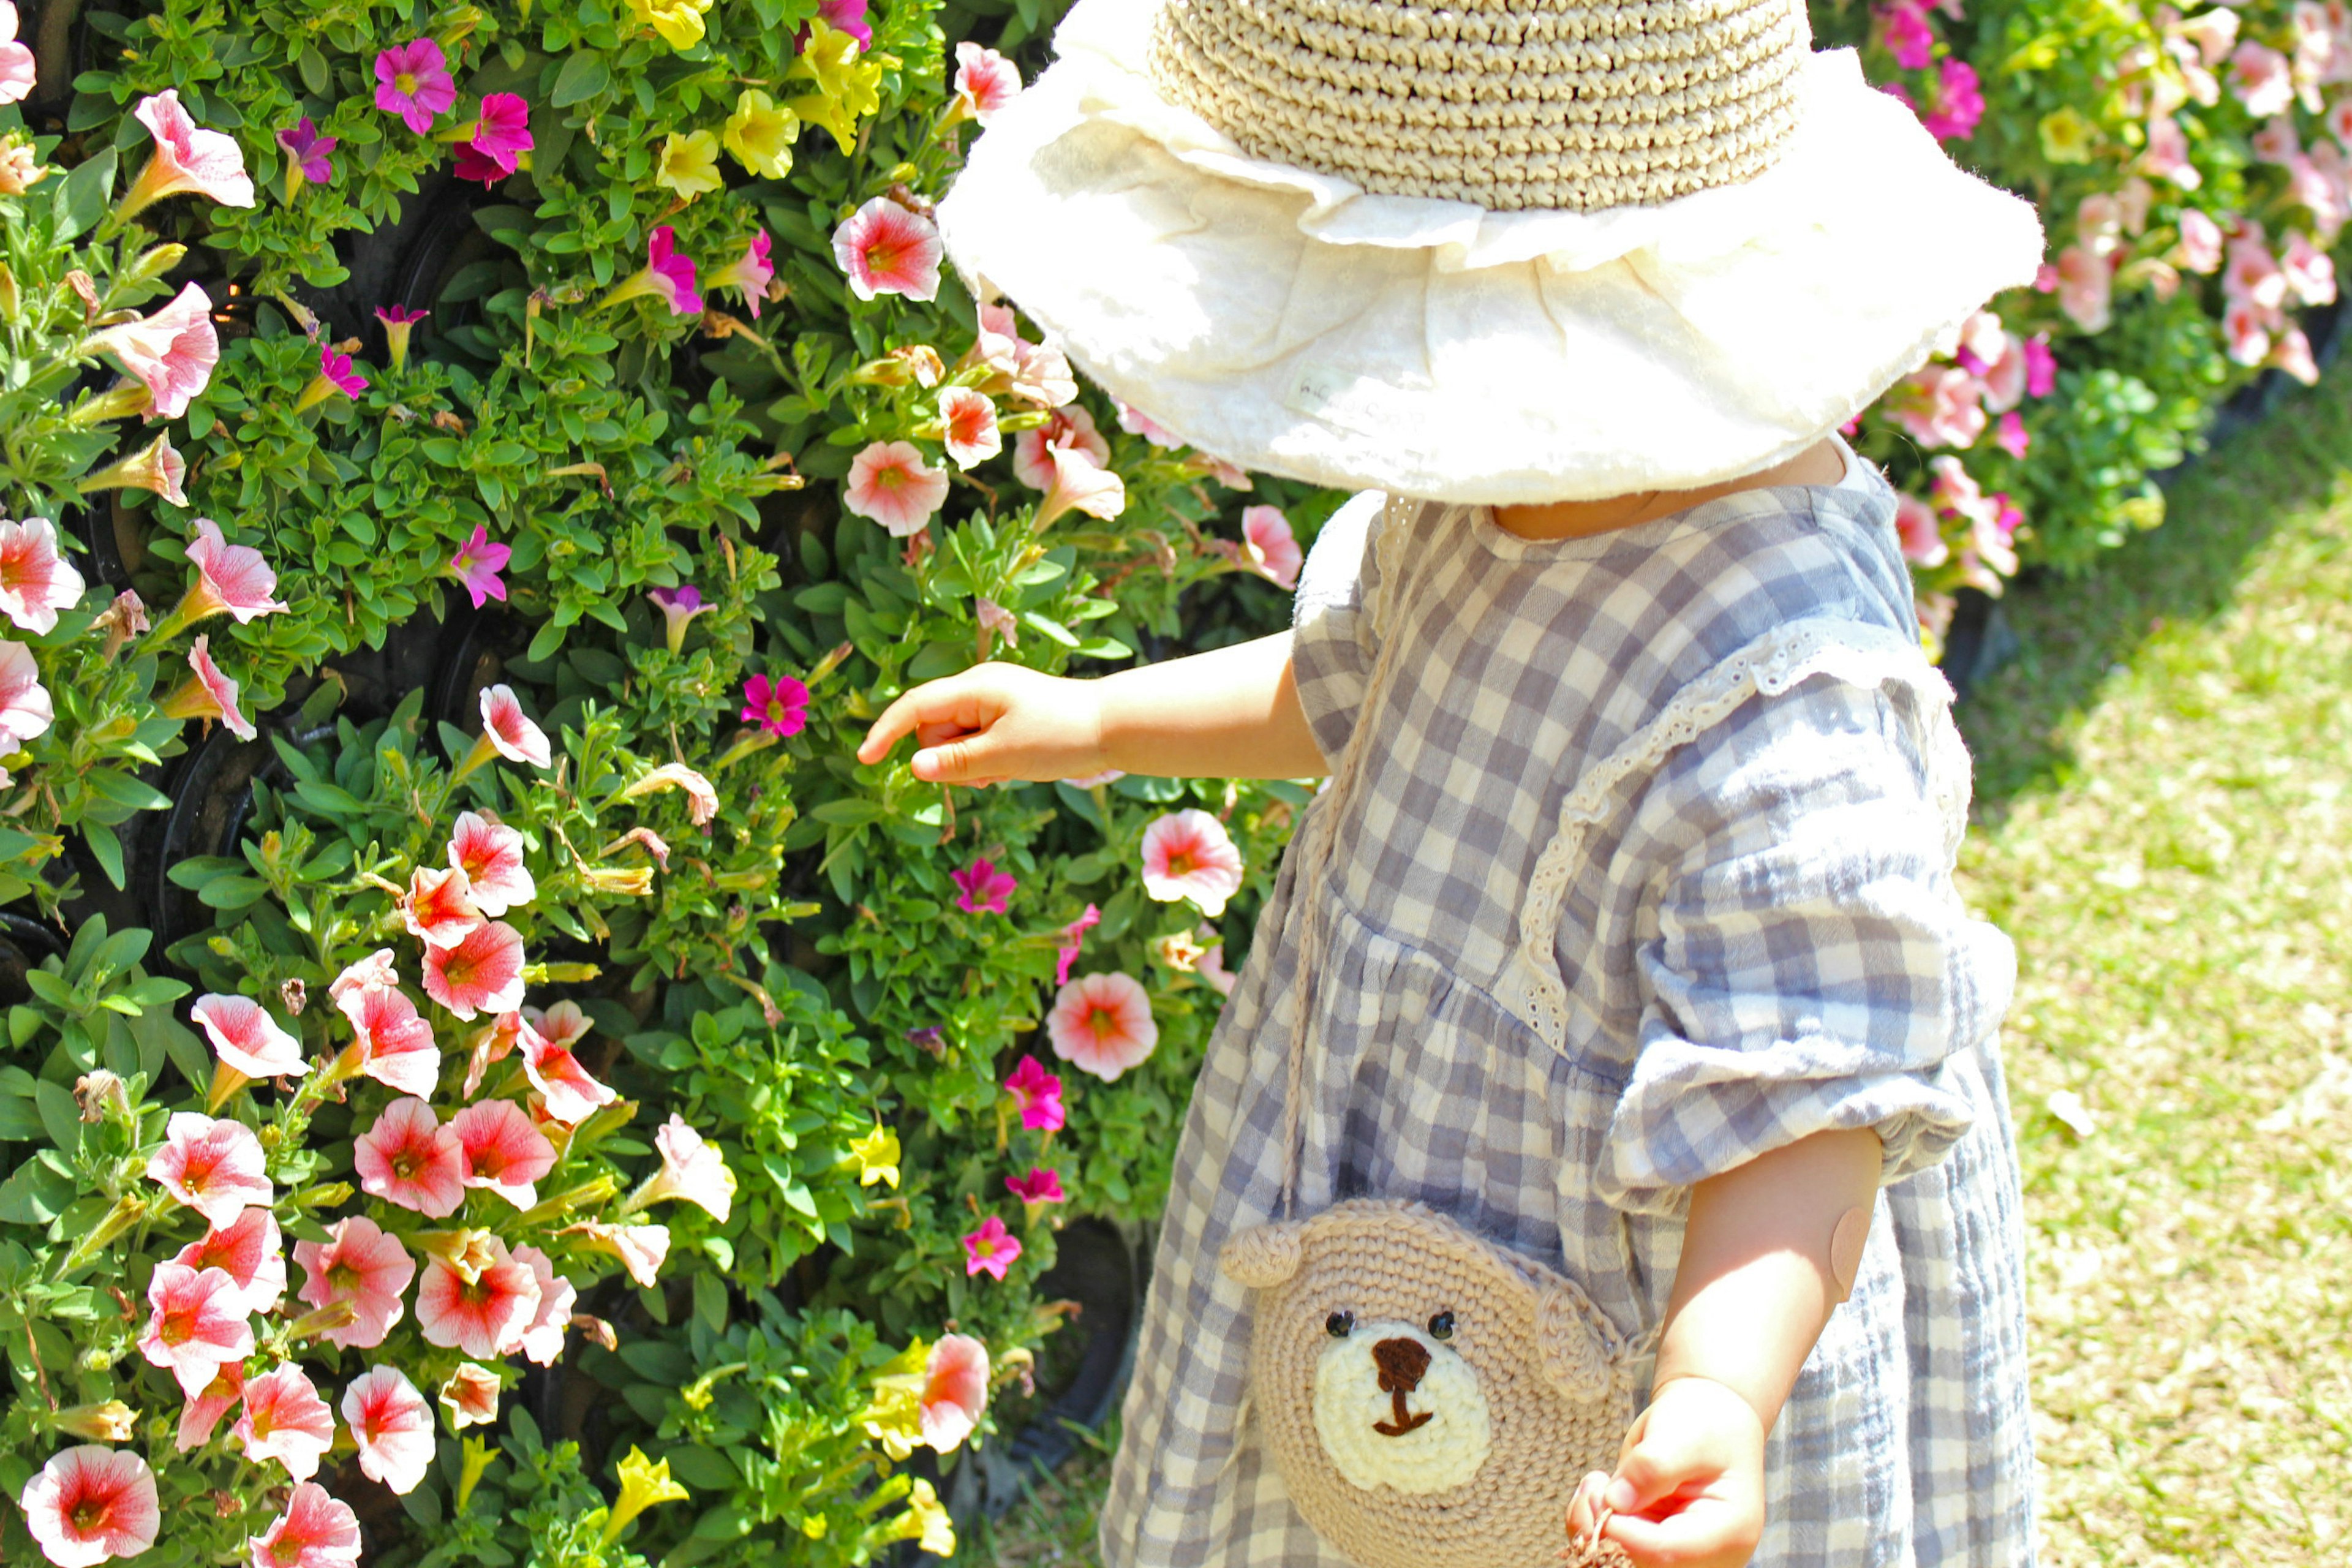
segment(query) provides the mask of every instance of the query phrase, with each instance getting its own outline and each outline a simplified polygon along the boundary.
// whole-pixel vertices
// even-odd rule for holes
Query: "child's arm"
[[[1765,1438],[1834,1307],[1851,1290],[1882,1166],[1876,1132],[1864,1130],[1816,1133],[1694,1186],[1675,1289],[1670,1298],[1649,1405],[1630,1430],[1614,1478],[1590,1477],[1568,1521],[1573,1540],[1590,1534],[1596,1496],[1615,1512],[1604,1531],[1644,1567],[1737,1568],[1749,1560],[1764,1524],[1762,1467]]]
[[[877,763],[909,732],[918,740],[912,772],[925,781],[971,785],[1008,779],[1049,780],[1086,776],[1109,770],[1172,777],[1308,777],[1328,771],[1299,700],[1290,661],[1290,634],[1284,634],[1087,681],[1052,677],[1022,667],[993,662],[919,687],[898,699],[874,723],[856,754],[863,763]]]

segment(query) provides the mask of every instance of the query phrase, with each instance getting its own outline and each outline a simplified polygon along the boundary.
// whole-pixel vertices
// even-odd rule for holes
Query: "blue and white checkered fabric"
[[[1249,1296],[1214,1270],[1225,1237],[1272,1215],[1280,1179],[1284,1050],[1297,1005],[1297,911],[1312,898],[1328,925],[1315,987],[1298,1213],[1360,1194],[1421,1200],[1574,1278],[1629,1337],[1657,1323],[1674,1281],[1687,1186],[1819,1130],[1874,1126],[1885,1144],[1885,1187],[1854,1295],[1835,1313],[1770,1438],[1762,1568],[2002,1568],[2032,1561],[2033,1526],[2017,1173],[1995,1036],[2014,977],[2008,940],[1965,912],[1951,879],[1969,781],[1944,683],[1921,657],[1885,483],[1859,461],[1844,486],[1746,491],[1649,524],[1583,540],[1522,542],[1481,510],[1351,501],[1318,541],[1298,591],[1294,659],[1301,695],[1325,752],[1336,754],[1360,721],[1378,728],[1323,885],[1303,889],[1288,866],[1202,1069],[1182,1142],[1101,1540],[1106,1568],[1341,1568],[1297,1513],[1253,1437],[1246,1400]],[[1361,706],[1381,637],[1402,637],[1391,689]]]

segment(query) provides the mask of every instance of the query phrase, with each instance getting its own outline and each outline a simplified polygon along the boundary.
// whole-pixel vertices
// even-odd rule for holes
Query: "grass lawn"
[[[2026,650],[1963,710],[1979,772],[1978,822],[1961,864],[1967,897],[2018,941],[2021,976],[2006,1040],[2025,1167],[2047,1568],[2352,1564],[2352,364],[2182,479],[2166,527],[2134,542],[2091,581],[2021,591],[2010,607]],[[1108,1466],[1088,1453],[996,1527],[971,1531],[963,1560],[1014,1565],[1092,1562],[1091,1517]]]

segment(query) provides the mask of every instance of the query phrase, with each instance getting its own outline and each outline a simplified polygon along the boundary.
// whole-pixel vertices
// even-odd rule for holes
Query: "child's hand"
[[[1102,716],[1097,683],[1052,677],[1016,665],[991,662],[909,690],[891,704],[873,724],[856,754],[863,763],[878,763],[902,737],[914,733],[919,746],[910,764],[919,780],[952,784],[982,785],[1011,778],[1037,781],[1080,777],[1105,771]]]
[[[1765,1428],[1753,1407],[1738,1392],[1703,1376],[1682,1376],[1664,1384],[1629,1431],[1614,1479],[1593,1475],[1579,1491],[1569,1514],[1568,1531],[1572,1543],[1590,1537],[1600,1505],[1612,1510],[1601,1534],[1623,1546],[1639,1568],[1742,1568],[1760,1540],[1764,1519],[1762,1476]]]

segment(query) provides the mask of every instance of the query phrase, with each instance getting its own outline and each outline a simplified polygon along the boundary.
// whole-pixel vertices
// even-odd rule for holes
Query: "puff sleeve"
[[[1326,762],[1336,764],[1352,730],[1378,647],[1370,606],[1376,605],[1381,572],[1374,540],[1386,499],[1380,491],[1360,493],[1341,505],[1322,526],[1302,567],[1293,603],[1293,668],[1301,703]]]
[[[1643,1006],[1638,1050],[1607,1134],[1599,1184],[1606,1200],[1629,1212],[1674,1213],[1689,1185],[1820,1131],[1873,1127],[1884,1142],[1883,1183],[1934,1164],[1997,1100],[1988,1091],[1985,1045],[2005,1012],[2014,984],[2014,951],[2002,932],[1969,916],[1951,880],[1968,760],[1942,703],[1899,679],[1877,686],[1818,673],[1773,694],[1759,694],[1661,763],[1636,805],[1630,847],[1645,858],[1653,911],[1634,956]]]

